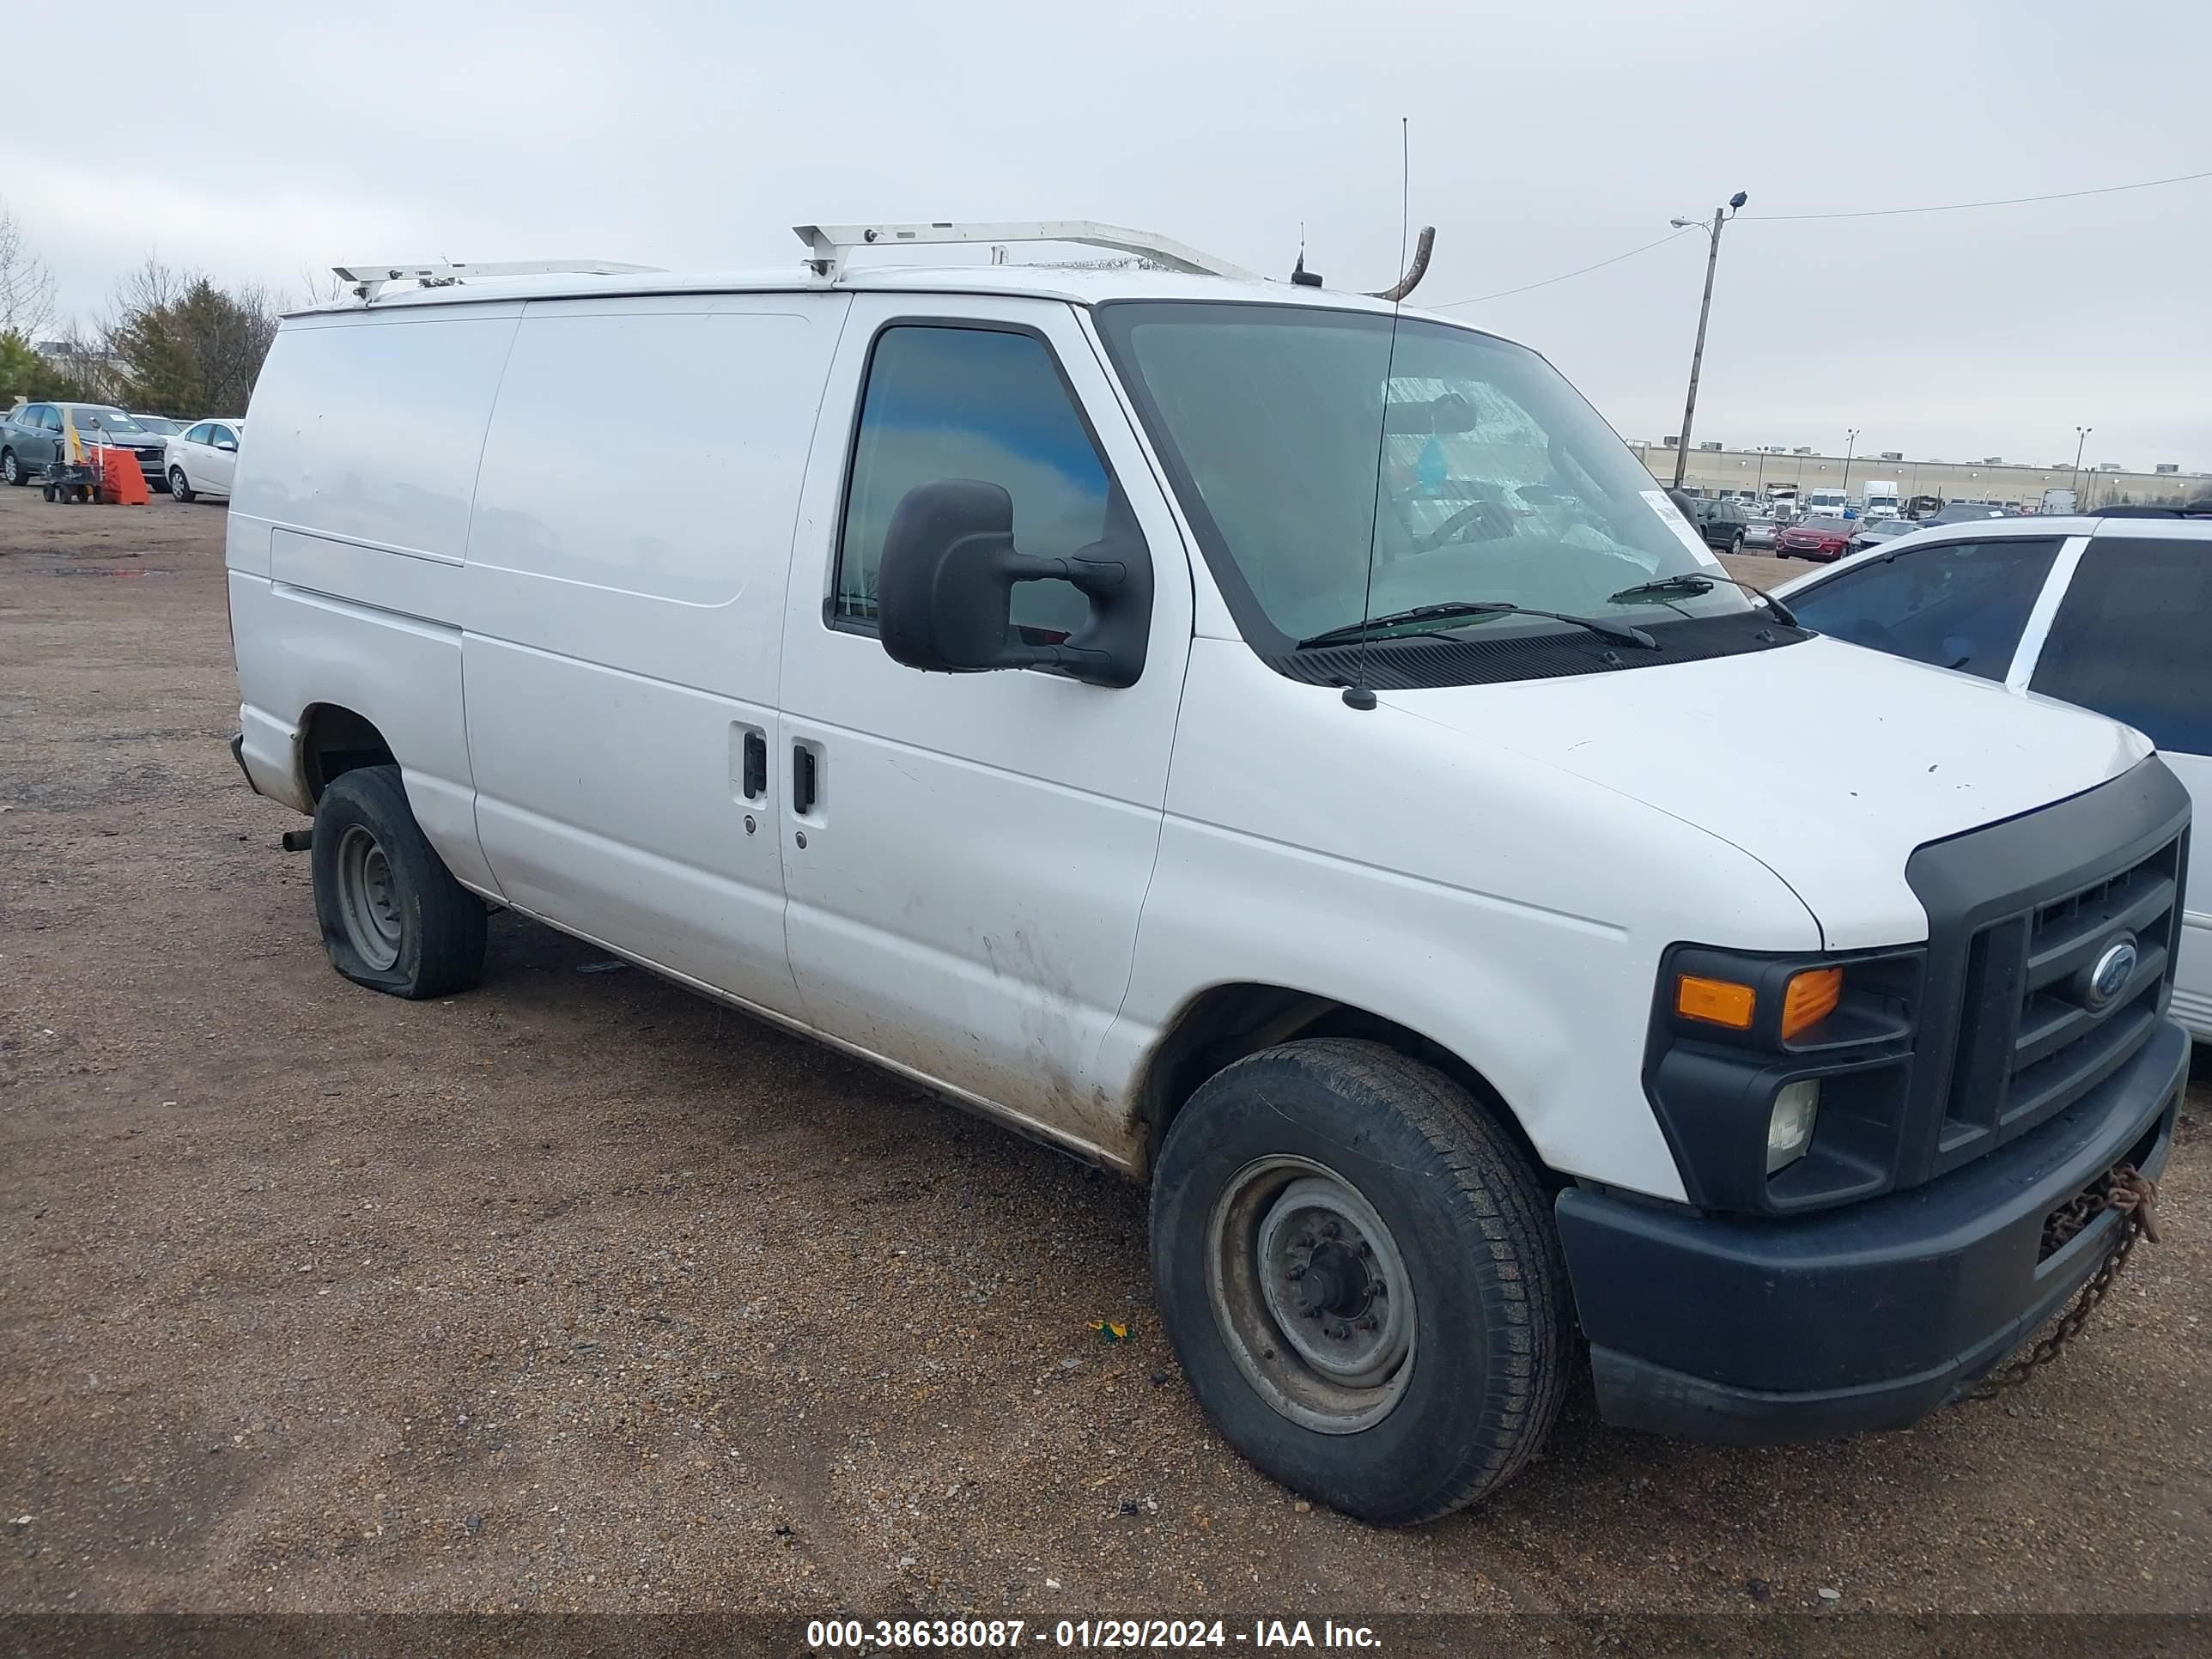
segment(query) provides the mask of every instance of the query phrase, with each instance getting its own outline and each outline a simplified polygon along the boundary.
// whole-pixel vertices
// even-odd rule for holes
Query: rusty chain
[[[1973,1401],[1989,1401],[2026,1382],[2036,1370],[2051,1362],[2081,1329],[2112,1288],[2139,1238],[2155,1243],[2160,1240],[2154,1213],[2156,1185],[2130,1164],[2122,1163],[2047,1218],[2043,1237],[2045,1255],[2063,1246],[2107,1210],[2118,1212],[2120,1219],[2099,1268],[2055,1325],[2025,1354],[1988,1377],[1960,1398]]]

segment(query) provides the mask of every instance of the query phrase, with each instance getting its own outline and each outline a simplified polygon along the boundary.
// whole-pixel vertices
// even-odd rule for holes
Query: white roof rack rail
[[[418,263],[368,261],[332,267],[335,275],[346,283],[354,284],[356,295],[365,303],[373,301],[388,283],[410,280],[424,288],[447,286],[477,279],[566,274],[615,275],[657,272],[662,268],[600,260],[572,259],[507,263]]]
[[[836,282],[843,273],[847,255],[856,248],[899,246],[1058,242],[1084,245],[1138,256],[1170,270],[1250,282],[1261,280],[1255,274],[1175,240],[1150,233],[1085,221],[1048,221],[964,223],[945,222],[922,223],[793,227],[794,232],[810,248],[809,264],[817,277]]]

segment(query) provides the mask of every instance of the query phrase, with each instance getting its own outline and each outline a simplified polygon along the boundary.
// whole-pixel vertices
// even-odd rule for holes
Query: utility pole
[[[2073,472],[2073,487],[2077,495],[2077,507],[2086,507],[2087,503],[2078,499],[2081,484],[2081,461],[2087,437],[2094,428],[2086,426],[2077,426],[2077,453]]]
[[[1677,452],[1673,488],[1681,489],[1691,443],[1695,405],[1713,289],[1721,232],[1730,212],[1741,207],[1747,198],[1745,192],[1737,191],[1724,208],[1716,208],[1709,230],[1709,254],[1687,391],[1685,414],[1677,441]],[[1686,228],[1697,222],[1679,219],[1669,222],[1677,228]]]
[[[1847,447],[1840,487],[1848,504],[1848,484],[1851,459],[1855,450],[1856,440],[1859,434],[1859,428],[1847,428]]]

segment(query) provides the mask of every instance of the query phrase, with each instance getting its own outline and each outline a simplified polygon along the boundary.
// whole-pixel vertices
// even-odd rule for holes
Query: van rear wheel
[[[1282,1045],[1241,1060],[1203,1084],[1175,1119],[1158,1158],[1152,1205],[1152,1269],[1162,1318],[1200,1403],[1232,1446],[1274,1480],[1351,1516],[1388,1526],[1431,1520],[1480,1498],[1513,1477],[1543,1442],[1560,1407],[1569,1347],[1565,1272],[1547,1205],[1531,1166],[1480,1104],[1451,1079],[1378,1043],[1328,1038]]]
[[[325,788],[317,805],[312,848],[313,876],[318,921],[327,954],[337,971],[360,984],[410,999],[435,998],[469,988],[481,978],[486,945],[486,912],[483,902],[456,881],[415,822],[398,766],[382,765],[346,770]]]

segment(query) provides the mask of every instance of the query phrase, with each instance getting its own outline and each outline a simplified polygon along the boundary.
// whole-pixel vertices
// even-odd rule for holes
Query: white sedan
[[[238,452],[244,432],[243,420],[223,419],[200,422],[180,434],[168,438],[165,446],[164,468],[172,495],[179,501],[189,502],[204,492],[228,497],[232,490]]]

